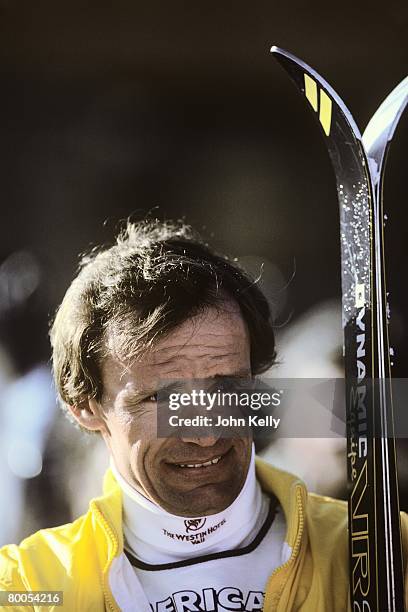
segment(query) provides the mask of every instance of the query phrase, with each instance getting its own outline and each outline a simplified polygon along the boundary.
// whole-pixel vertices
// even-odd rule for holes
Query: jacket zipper
[[[105,585],[105,577],[108,575],[110,566],[116,554],[118,547],[118,539],[116,534],[114,530],[113,530],[96,504],[93,504],[96,513],[98,517],[102,524],[105,531],[114,545],[114,549],[113,554],[108,564],[104,569],[102,584],[102,588],[106,604],[111,612],[117,612],[119,608],[113,600],[113,598],[110,592]]]
[[[268,610],[265,606],[270,598],[268,595],[268,588],[275,575],[282,570],[290,566],[294,561],[299,551],[302,537],[303,533],[304,523],[304,517],[303,512],[301,495],[302,487],[301,485],[296,485],[296,500],[299,519],[299,528],[297,537],[290,558],[283,564],[274,570],[270,576],[268,582],[266,590],[267,594],[264,606],[264,610]],[[279,592],[279,600],[284,587],[284,583]]]

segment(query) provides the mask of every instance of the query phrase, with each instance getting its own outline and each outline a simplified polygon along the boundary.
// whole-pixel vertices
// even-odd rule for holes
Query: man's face
[[[197,516],[217,513],[229,506],[239,493],[245,481],[251,456],[251,439],[247,437],[221,438],[207,436],[200,438],[191,437],[177,438],[157,438],[157,407],[155,394],[165,379],[188,381],[192,379],[210,379],[220,376],[237,376],[249,378],[251,374],[249,337],[247,329],[236,303],[228,301],[220,310],[212,308],[180,325],[129,367],[112,357],[106,359],[102,367],[103,397],[99,405],[90,399],[92,411],[100,413],[102,423],[101,432],[119,471],[129,484],[170,513],[182,516]],[[206,467],[181,467],[205,463],[220,457],[218,462]]]

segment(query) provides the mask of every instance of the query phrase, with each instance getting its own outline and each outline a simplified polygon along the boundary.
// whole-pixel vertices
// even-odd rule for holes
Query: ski
[[[330,85],[313,69],[291,54],[273,46],[271,51],[305,97],[320,123],[335,173],[340,210],[340,230],[342,285],[342,305],[344,342],[347,424],[347,468],[349,484],[349,547],[350,597],[353,612],[404,612],[404,585],[393,414],[388,326],[388,309],[385,276],[383,224],[383,181],[386,157],[394,131],[408,100],[408,78],[392,91],[372,118],[362,136],[349,110]]]

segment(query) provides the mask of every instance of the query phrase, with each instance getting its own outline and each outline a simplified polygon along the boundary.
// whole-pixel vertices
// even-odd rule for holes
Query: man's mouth
[[[218,456],[208,461],[202,463],[174,464],[178,467],[183,468],[204,468],[213,465],[217,464],[222,458],[222,456]]]
[[[211,471],[217,469],[231,454],[232,450],[232,446],[226,450],[218,450],[218,454],[211,457],[207,457],[200,461],[199,457],[180,457],[181,461],[176,459],[167,464],[174,469],[184,470],[186,474],[187,470],[194,471],[192,470]]]

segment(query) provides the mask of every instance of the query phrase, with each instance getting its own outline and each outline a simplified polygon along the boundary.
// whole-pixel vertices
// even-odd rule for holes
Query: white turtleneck
[[[286,523],[280,507],[263,492],[255,476],[255,463],[253,450],[246,480],[238,496],[230,506],[220,513],[194,519],[172,515],[143,496],[125,481],[112,463],[111,467],[123,494],[123,526],[125,549],[133,571],[129,571],[129,564],[122,573],[122,589],[115,589],[119,604],[123,610],[139,612],[218,612],[226,610],[256,611],[262,610],[263,596],[267,580],[272,571],[288,559],[291,551],[285,542]]]

